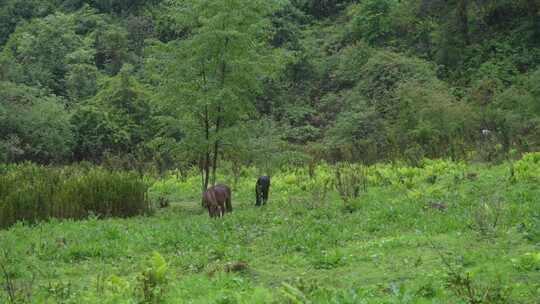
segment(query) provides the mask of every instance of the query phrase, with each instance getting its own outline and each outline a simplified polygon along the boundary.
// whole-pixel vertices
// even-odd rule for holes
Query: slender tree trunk
[[[210,128],[209,119],[208,106],[205,106],[205,136],[206,140],[205,147],[205,151],[204,172],[204,192],[208,188],[210,172],[210,149],[209,145],[210,135]]]
[[[204,184],[204,159],[201,155],[199,158],[199,166],[201,181],[201,193],[204,193],[205,189],[206,191]]]
[[[469,24],[468,15],[468,0],[459,0],[457,10],[458,26],[462,36],[463,42],[464,40],[465,45],[469,45],[470,43],[469,30],[468,22]]]
[[[221,130],[221,122],[222,110],[221,105],[219,105],[217,111],[216,128],[215,133],[217,138],[215,139],[214,144],[214,149],[212,169],[212,185],[215,185],[216,179],[216,174],[218,158],[220,151],[219,153],[220,143],[219,134]]]
[[[210,170],[210,148],[209,144],[210,138],[210,125],[209,110],[208,105],[205,105],[204,112],[204,119],[205,141],[205,152],[204,159],[201,165],[201,172],[202,192],[206,191],[208,187],[209,182]],[[205,61],[201,61],[201,74],[203,85],[202,90],[205,91],[207,90],[207,83],[206,70],[204,62]]]
[[[531,19],[531,23],[534,29],[534,38],[536,42],[540,42],[540,16],[539,7],[535,0],[527,0],[527,6],[529,14]]]
[[[223,110],[222,105],[222,101],[220,101],[217,108],[216,126],[215,131],[216,138],[214,142],[214,149],[212,169],[212,184],[214,185],[216,181],[216,174],[217,166],[220,150],[220,140],[219,136],[221,131],[222,123],[222,116],[223,116],[222,112]],[[225,60],[224,55],[229,43],[229,39],[228,36],[225,40],[222,55],[221,53],[220,75],[221,73],[220,85],[223,90],[225,84],[227,69],[227,65]]]
[[[209,180],[210,172],[210,154],[211,153],[207,152],[204,169],[204,190],[205,192],[207,188],[208,189]]]
[[[210,154],[211,153],[207,152],[200,156],[199,162],[199,166],[201,179],[201,193],[203,193],[207,190],[209,181],[209,174]]]

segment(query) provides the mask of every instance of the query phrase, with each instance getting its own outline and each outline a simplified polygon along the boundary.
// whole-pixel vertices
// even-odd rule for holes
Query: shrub
[[[528,252],[518,258],[512,260],[514,267],[521,271],[525,271],[540,270],[540,253],[538,252],[533,253],[529,252]]]
[[[351,200],[358,198],[361,192],[365,192],[367,189],[367,168],[363,166],[359,165],[358,166],[350,164],[344,163],[345,164],[340,164],[335,167],[335,187],[343,201],[347,203]]]
[[[23,284],[17,280],[17,277],[21,275],[20,271],[17,268],[18,263],[14,260],[17,258],[10,253],[4,248],[1,248],[0,253],[0,286],[4,289],[7,296],[6,299],[9,304],[22,303],[28,303],[31,294],[32,284]],[[0,296],[0,301],[4,298]]]
[[[516,162],[513,167],[513,181],[524,181],[528,180],[532,181],[536,181],[540,175],[540,152],[535,152],[533,153],[528,153],[524,155],[522,159]]]
[[[18,165],[9,165],[0,170],[0,227],[7,227],[19,221],[35,222],[52,218],[71,218],[78,219],[86,217],[91,214],[106,217],[116,216],[125,217],[142,214],[148,211],[147,186],[137,174],[130,172],[112,172],[99,167],[88,167],[76,166],[53,168],[26,163]]]
[[[141,285],[142,297],[143,303],[161,303],[167,282],[167,274],[169,266],[163,257],[158,252],[154,252],[141,274],[139,278]]]
[[[515,303],[511,298],[511,286],[499,276],[496,280],[485,281],[480,279],[475,272],[466,269],[465,265],[454,256],[447,254],[440,253],[441,261],[445,268],[445,282],[446,288],[465,303],[472,304],[480,304]]]

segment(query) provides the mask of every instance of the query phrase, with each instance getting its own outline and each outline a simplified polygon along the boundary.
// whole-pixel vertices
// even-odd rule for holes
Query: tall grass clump
[[[127,217],[142,214],[149,210],[147,195],[147,185],[136,173],[128,172],[114,172],[98,167],[69,166],[57,168],[26,163],[24,164],[4,166],[0,173],[0,227],[5,228],[19,221],[23,221],[31,223],[52,218],[63,218],[80,219],[92,214],[104,217]]]
[[[526,153],[521,159],[516,162],[512,164],[512,174],[511,178],[513,182],[522,181],[538,181],[540,176],[540,152],[534,152],[530,153]]]

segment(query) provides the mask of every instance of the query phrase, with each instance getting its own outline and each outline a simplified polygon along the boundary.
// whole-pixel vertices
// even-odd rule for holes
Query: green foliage
[[[348,0],[294,0],[290,2],[299,9],[300,9],[316,18],[321,19],[334,15],[342,9],[347,5],[354,1]]]
[[[151,113],[146,90],[139,82],[130,75],[132,67],[125,65],[118,75],[106,80],[101,90],[95,97],[76,109],[71,122],[75,127],[77,143],[75,151],[77,159],[84,159],[101,160],[106,151],[114,154],[132,152],[136,147],[149,139],[149,126]]]
[[[467,104],[458,102],[455,97],[449,94],[445,85],[438,82],[423,84],[414,81],[401,84],[396,94],[397,108],[395,112],[397,120],[392,133],[396,137],[394,142],[398,142],[401,147],[418,145],[421,150],[420,158],[425,157],[433,158],[448,155],[457,159],[461,159],[465,156],[459,152],[465,149],[463,145],[474,129],[478,129],[477,119],[474,115],[472,110]]]
[[[97,67],[104,70],[111,75],[116,75],[122,67],[123,63],[127,61],[128,57],[128,33],[126,29],[118,26],[107,25],[98,29],[95,33],[95,49],[96,53],[95,58]]]
[[[149,259],[148,264],[142,272],[139,279],[141,284],[142,298],[144,303],[158,303],[162,302],[162,298],[165,291],[167,280],[167,272],[169,267],[162,255],[157,252],[153,252],[152,257]]]
[[[75,150],[75,156],[91,160],[101,160],[105,151],[122,151],[127,149],[125,143],[129,142],[129,134],[120,126],[114,120],[109,113],[102,111],[97,107],[90,105],[86,105],[77,109],[72,118],[77,140]]]
[[[507,287],[499,283],[493,283],[490,285],[478,284],[472,276],[470,272],[461,273],[457,272],[451,272],[448,277],[447,282],[449,288],[461,299],[467,303],[473,304],[494,303],[508,303],[510,293]]]
[[[364,40],[373,45],[381,44],[383,41],[387,41],[392,32],[392,22],[390,13],[394,7],[396,7],[399,1],[393,0],[368,0],[352,6],[348,14],[352,16],[350,24],[350,35],[354,37],[357,40]]]
[[[59,13],[41,19],[37,19],[21,26],[11,35],[0,57],[0,69],[5,70],[3,79],[44,88],[58,95],[65,94],[66,90],[64,83],[64,78],[68,72],[70,64],[80,64],[79,60],[88,60],[84,58],[77,58],[74,52],[89,52],[89,50],[81,50],[86,47],[83,38],[76,33],[76,20],[74,15],[67,15]]]
[[[289,303],[298,304],[307,304],[312,302],[307,299],[307,298],[301,291],[287,283],[283,283],[281,290],[280,290]]]
[[[148,206],[146,192],[147,186],[136,174],[127,172],[112,172],[98,168],[71,167],[57,168],[51,168],[30,164],[8,165],[0,176],[1,181],[0,191],[2,199],[0,201],[0,226],[7,227],[19,221],[24,221],[32,223],[53,218],[84,218],[91,214],[106,217],[112,216],[127,217],[142,214],[148,211]]]
[[[335,169],[335,179],[334,184],[343,201],[347,203],[351,200],[355,200],[360,196],[361,192],[367,190],[367,169],[362,166],[356,166],[346,163],[344,164],[338,164]]]
[[[74,138],[70,123],[70,115],[63,104],[63,100],[55,96],[47,95],[40,91],[24,85],[19,85],[9,82],[0,82],[0,127],[3,131],[0,135],[0,160],[8,162],[14,162],[22,160],[32,160],[38,162],[59,162],[70,158]]]
[[[493,102],[488,105],[487,119],[491,126],[495,126],[498,131],[496,135],[498,142],[504,145],[505,151],[515,148],[525,151],[531,151],[537,144],[536,131],[539,127],[539,120],[540,110],[537,106],[537,101],[540,96],[536,91],[535,87],[532,83],[540,79],[538,70],[522,78],[519,83],[495,94],[494,93]]]
[[[0,113],[10,130],[0,138],[0,158],[5,161],[33,160],[46,163],[81,159],[102,162],[105,154],[146,163],[162,172],[171,168],[187,168],[202,161],[210,170],[223,160],[239,166],[255,162],[261,167],[259,153],[250,153],[255,131],[250,127],[262,117],[278,136],[272,135],[268,149],[287,155],[294,145],[323,144],[332,146],[323,157],[328,161],[361,161],[365,163],[402,159],[416,165],[424,157],[475,158],[499,162],[513,148],[520,153],[534,151],[538,148],[538,63],[540,59],[539,3],[535,0],[498,1],[340,0],[249,1],[163,0],[142,1],[138,0],[4,0],[0,9],[0,80],[28,90],[27,94],[58,104],[32,109],[38,102],[12,106],[7,102],[0,106]],[[21,130],[34,110],[47,112],[54,124],[31,127],[47,130],[33,136]],[[490,137],[482,136],[481,130],[489,130]]]
[[[300,44],[302,25],[308,21],[306,14],[291,2],[285,4],[271,16],[273,32],[272,45],[276,47],[285,47],[288,49],[296,50],[300,48]]]
[[[524,155],[522,159],[518,160],[513,166],[514,174],[512,178],[516,181],[524,181],[528,180],[533,181],[537,181],[540,172],[538,171],[540,162],[540,153],[536,152],[534,153],[528,153]]]
[[[536,252],[528,252],[516,259],[513,259],[512,262],[513,262],[515,267],[523,271],[540,270],[540,253]]]
[[[159,197],[163,197],[173,201],[177,201],[181,199],[197,200],[200,194],[198,190],[199,189],[198,185],[199,179],[194,176],[191,176],[195,172],[191,172],[190,177],[186,180],[183,180],[176,175],[165,176],[164,178],[153,183],[149,190],[149,197],[151,201],[156,202],[158,201]]]
[[[362,160],[367,163],[371,163],[375,161],[382,155],[386,153],[388,143],[386,127],[384,120],[380,118],[373,107],[368,106],[364,99],[359,99],[358,104],[353,109],[345,111],[339,114],[334,125],[327,133],[327,139],[334,148],[341,154],[341,158],[356,161]],[[348,96],[352,100],[353,96]]]
[[[43,17],[53,12],[55,8],[55,1],[29,0],[7,0],[2,2],[2,6],[0,8],[0,45],[3,45],[8,39],[19,23],[37,17]]]
[[[363,78],[363,74],[358,72],[365,65],[373,54],[373,49],[363,43],[359,42],[342,49],[336,56],[338,62],[333,76],[337,82],[347,86],[353,86]]]
[[[426,63],[420,60],[403,58],[397,54],[387,53],[376,53],[362,65],[358,85],[343,97],[347,105],[346,110],[337,115],[335,125],[326,133],[329,140],[346,159],[374,162],[382,155],[392,157],[392,147],[409,160],[419,160],[425,157],[438,157],[448,155],[458,158],[464,156],[459,153],[465,149],[464,144],[471,129],[475,128],[476,118],[472,115],[464,116],[472,111],[466,104],[458,103],[443,82],[437,81],[433,69]]]
[[[232,134],[231,129],[253,112],[253,100],[260,93],[263,79],[272,76],[279,64],[278,53],[268,48],[269,22],[268,17],[276,8],[278,3],[264,3],[259,1],[188,1],[181,3],[184,9],[179,11],[177,17],[184,26],[191,29],[192,34],[181,42],[175,41],[157,47],[157,53],[168,56],[167,67],[163,71],[167,77],[162,86],[160,96],[160,107],[180,122],[185,133],[184,144],[204,170],[203,189],[207,186],[211,168],[215,172],[218,160],[222,154],[225,135]],[[212,183],[216,175],[212,174]]]
[[[388,100],[402,82],[415,80],[422,83],[436,79],[436,75],[434,67],[428,62],[415,58],[406,57],[396,53],[384,51],[379,51],[370,58],[360,71],[363,75],[358,85],[358,90],[374,103],[383,103],[388,102]]]
[[[98,10],[103,13],[116,14],[127,14],[136,12],[136,11],[145,7],[145,5],[154,5],[159,4],[160,0],[65,0],[61,2],[63,7],[72,10],[76,10],[87,5],[88,5]]]
[[[89,98],[93,96],[97,93],[97,87],[98,71],[96,67],[92,65],[84,64],[79,64],[75,65],[71,65],[67,73],[65,81],[66,81],[66,91],[67,95],[71,100],[78,101],[83,100]]]

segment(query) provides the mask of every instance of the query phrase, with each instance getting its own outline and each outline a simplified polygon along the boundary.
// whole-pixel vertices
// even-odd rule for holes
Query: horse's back
[[[226,185],[222,184],[218,184],[213,187],[213,188],[216,195],[220,199],[226,200],[227,199],[231,197],[231,189]]]
[[[232,212],[231,191],[231,189],[226,185],[222,184],[218,184],[214,186],[214,192],[218,201],[223,206],[227,213],[228,212]]]
[[[257,183],[257,184],[262,186],[265,187],[269,187],[270,183],[270,177],[268,176],[262,176],[258,178]]]

